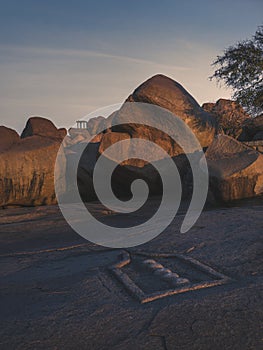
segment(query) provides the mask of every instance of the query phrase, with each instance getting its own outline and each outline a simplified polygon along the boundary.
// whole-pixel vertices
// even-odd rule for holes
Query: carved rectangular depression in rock
[[[231,282],[230,278],[208,266],[194,259],[184,255],[176,254],[138,253],[130,254],[124,250],[119,256],[120,260],[109,269],[119,281],[123,284],[127,291],[141,303],[147,303],[158,299],[177,294],[225,284]]]

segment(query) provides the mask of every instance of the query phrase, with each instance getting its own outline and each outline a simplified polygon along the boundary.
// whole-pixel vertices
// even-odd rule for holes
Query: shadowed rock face
[[[244,124],[242,128],[242,132],[238,139],[241,141],[248,141],[259,140],[263,140],[263,115],[261,115],[254,118],[252,118],[245,123]]]
[[[258,131],[260,132],[257,132],[253,138],[253,141],[262,141],[263,144],[263,131]]]
[[[220,99],[215,103],[205,103],[201,106],[204,110],[212,114],[216,120],[218,124],[219,129],[223,130],[224,133],[232,137],[237,138],[241,134],[242,130],[242,126],[244,122],[250,119],[250,117],[244,110],[237,102],[225,99]]]
[[[258,152],[247,147],[231,137],[224,135],[219,135],[208,149],[206,153],[206,159],[208,164],[210,177],[210,189],[216,198],[222,201],[229,201],[237,199],[252,197],[263,193],[263,155]]]
[[[0,153],[0,206],[19,205],[28,206],[35,205],[52,204],[56,203],[56,199],[54,187],[54,166],[61,140],[61,133],[50,121],[41,119],[41,123],[39,124],[38,119],[31,118],[28,122],[23,134],[23,138],[20,139],[16,133],[12,133],[13,140],[17,140],[8,149]],[[60,161],[61,169],[58,169],[58,175],[61,190],[63,190],[64,182],[63,174],[64,172],[65,161]],[[41,131],[40,124],[48,126],[51,128],[43,128]],[[44,137],[45,129],[48,137]]]
[[[14,130],[11,129],[4,126],[0,126],[0,152],[6,151],[16,143],[19,141],[19,137],[18,133]]]

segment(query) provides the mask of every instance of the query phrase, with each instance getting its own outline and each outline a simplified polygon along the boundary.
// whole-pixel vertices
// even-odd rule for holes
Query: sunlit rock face
[[[19,141],[19,137],[18,133],[14,130],[11,129],[4,126],[0,126],[0,152],[6,151]]]
[[[215,132],[215,122],[213,117],[202,109],[195,99],[184,89],[184,87],[177,82],[163,75],[156,75],[144,82],[128,97],[127,101],[132,102],[143,102],[157,105],[168,110],[184,121],[192,130],[199,141],[202,147],[207,147],[213,140]],[[124,133],[125,129],[123,129]]]
[[[179,128],[176,120],[178,118],[188,125],[200,143],[203,148],[208,147],[213,140],[216,130],[215,118],[203,110],[192,96],[177,82],[163,75],[156,75],[143,83],[131,94],[120,109],[111,115],[112,121],[112,127],[103,134],[99,149],[100,157],[108,147],[122,140],[132,141],[121,145],[119,151],[126,160],[122,162],[112,180],[112,181],[118,188],[125,178],[130,183],[131,179],[140,178],[145,179],[153,193],[162,193],[162,185],[158,173],[154,168],[154,162],[162,163],[161,166],[165,168],[165,161],[163,161],[163,156],[159,156],[157,152],[153,152],[150,146],[140,150],[141,159],[132,157],[131,156],[134,146],[133,139],[143,139],[151,142],[163,149],[174,161],[178,167],[182,180],[189,169],[189,164],[185,156],[185,151],[177,142],[166,133],[156,128],[151,127],[153,115],[158,122],[157,124],[162,126],[176,135],[177,131],[169,128]],[[140,103],[152,106],[148,109],[141,106],[140,108]],[[130,122],[130,120],[137,120],[138,122]],[[170,121],[171,115],[174,122]],[[149,161],[143,161],[142,159],[148,159]],[[140,124],[143,119],[144,123]],[[153,106],[157,106],[155,110]]]
[[[18,205],[27,206],[35,205],[52,204],[56,203],[56,198],[54,186],[54,167],[59,147],[66,132],[62,129],[57,129],[52,122],[46,119],[45,118],[30,118],[22,134],[21,138],[14,132],[8,131],[8,135],[13,137],[7,137],[9,144],[8,148],[0,147],[0,206]],[[64,182],[63,172],[64,174],[65,160],[60,162],[61,169],[58,169],[58,177],[60,184],[61,190],[63,190]],[[5,136],[7,134],[5,129]]]
[[[57,129],[55,125],[49,120],[45,118],[35,116],[37,117],[33,117],[29,118],[23,131],[21,135],[21,139],[26,138],[32,136],[41,136],[49,138],[57,139],[61,140],[66,136],[67,132],[65,128]]]

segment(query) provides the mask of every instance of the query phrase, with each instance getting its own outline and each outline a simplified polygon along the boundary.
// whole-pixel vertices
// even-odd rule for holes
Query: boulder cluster
[[[117,142],[124,140],[129,141],[120,145],[120,152],[125,155],[126,160],[118,165],[112,177],[112,187],[118,196],[130,195],[130,183],[138,177],[147,181],[151,194],[162,194],[162,182],[158,173],[151,163],[138,159],[130,159],[129,155],[131,150],[130,140],[139,138],[149,140],[164,149],[173,160],[178,168],[184,188],[183,195],[191,195],[191,169],[184,150],[168,135],[161,131],[146,125],[125,122],[129,110],[125,102],[122,107],[107,118],[101,116],[88,120],[87,129],[57,129],[53,123],[45,118],[30,117],[20,137],[15,131],[3,126],[0,127],[0,203],[2,207],[14,205],[40,205],[57,203],[54,187],[54,166],[59,148],[62,142],[64,151],[60,153],[60,165],[56,170],[57,187],[61,192],[71,193],[70,173],[78,166],[78,185],[81,196],[84,201],[96,200],[96,194],[93,187],[93,172],[98,157],[103,156],[106,149]],[[233,101],[221,99],[214,103],[206,103],[201,107],[193,97],[178,83],[164,75],[156,75],[143,83],[125,100],[131,103],[140,102],[158,106],[177,116],[191,128],[204,151],[209,171],[209,199],[218,202],[227,202],[238,199],[253,197],[263,194],[263,115],[251,118],[240,105]],[[79,162],[78,153],[85,148]],[[161,122],[166,124],[165,116]],[[150,152],[145,148],[145,155]],[[108,159],[110,163],[115,159]]]
[[[67,133],[66,129],[57,129],[52,122],[44,118],[38,117],[31,117],[28,121],[20,137],[17,132],[3,126],[0,127],[0,204],[2,207],[11,206],[31,206],[57,203],[54,189],[54,166],[58,150],[63,139]],[[63,175],[64,169],[61,169],[61,184],[63,181]]]

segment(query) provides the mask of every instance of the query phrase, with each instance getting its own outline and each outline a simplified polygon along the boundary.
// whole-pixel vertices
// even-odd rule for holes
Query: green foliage
[[[235,45],[227,48],[222,56],[217,56],[217,59],[211,64],[218,67],[210,78],[211,80],[215,78],[219,83],[222,79],[226,86],[233,88],[234,91],[233,98],[238,102],[250,113],[254,115],[257,115],[263,112],[263,25],[258,27],[258,29],[252,39],[239,42]]]

